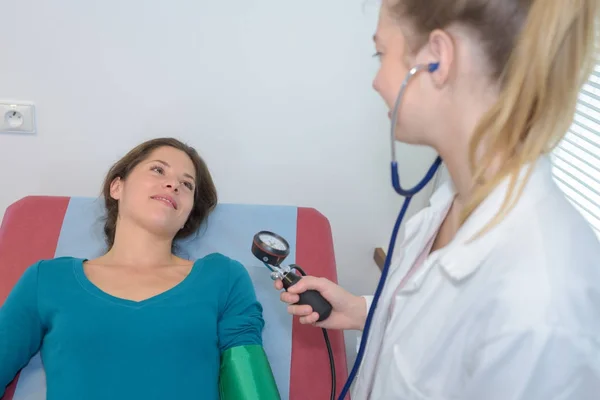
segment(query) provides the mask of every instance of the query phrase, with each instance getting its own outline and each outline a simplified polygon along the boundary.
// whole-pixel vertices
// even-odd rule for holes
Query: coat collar
[[[510,234],[511,218],[506,217],[483,235],[475,239],[472,238],[481,231],[494,217],[501,207],[508,189],[509,182],[508,177],[497,186],[472,214],[458,231],[453,240],[444,248],[437,251],[437,262],[450,278],[456,282],[462,281],[475,273],[492,251]],[[549,156],[542,156],[539,160],[522,168],[517,183],[524,179],[530,166],[533,168],[531,175],[523,190],[521,196],[509,214],[514,215],[532,206],[544,198],[544,194],[552,183],[552,171]]]

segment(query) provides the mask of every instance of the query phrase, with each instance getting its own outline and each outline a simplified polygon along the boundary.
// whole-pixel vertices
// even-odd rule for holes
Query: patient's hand
[[[282,301],[288,304],[288,312],[293,315],[299,316],[299,319],[302,324],[313,324],[316,326],[328,329],[362,330],[364,326],[367,314],[367,308],[365,299],[361,297],[353,295],[338,285],[325,278],[306,276],[289,288],[287,292],[282,292],[280,297]],[[307,305],[293,305],[299,301],[299,294],[311,289],[320,292],[323,297],[330,302],[333,308],[329,318],[320,322],[316,322],[320,316],[313,311],[311,306]],[[281,280],[275,280],[275,288],[281,290],[283,287]]]

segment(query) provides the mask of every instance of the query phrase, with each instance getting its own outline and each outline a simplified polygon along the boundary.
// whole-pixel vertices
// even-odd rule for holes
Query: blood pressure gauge
[[[259,231],[254,237],[252,245],[252,253],[259,259],[265,263],[272,266],[279,266],[284,259],[289,255],[290,249],[289,243],[282,237],[272,232],[266,231]]]
[[[300,267],[295,265],[281,267],[280,265],[290,252],[290,247],[288,242],[282,237],[270,231],[261,231],[254,235],[251,250],[254,256],[263,262],[270,270],[272,279],[281,279],[284,289],[287,289],[301,280],[301,276],[294,273],[292,269],[297,269],[301,274],[305,274]],[[299,295],[300,301],[296,304],[309,304],[319,315],[319,321],[322,321],[329,317],[332,311],[332,306],[318,291],[312,290],[307,290]]]

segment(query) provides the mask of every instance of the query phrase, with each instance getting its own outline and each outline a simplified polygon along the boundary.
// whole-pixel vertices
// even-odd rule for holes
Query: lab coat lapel
[[[494,248],[498,241],[498,226],[477,239],[476,236],[485,226],[485,224],[493,218],[500,206],[493,197],[486,203],[481,205],[480,207],[459,230],[453,240],[446,248],[442,250],[437,261],[440,267],[445,271],[448,278],[456,282],[460,282],[475,273],[479,267]]]
[[[449,278],[456,282],[460,282],[474,274],[490,254],[502,241],[506,237],[510,235],[509,217],[506,218],[480,237],[476,237],[494,217],[501,207],[508,189],[508,180],[506,179],[496,187],[472,214],[457,233],[454,239],[442,253],[439,259],[439,263]],[[543,198],[544,189],[552,180],[551,163],[547,157],[543,157],[534,164],[523,167],[518,180],[523,179],[529,167],[533,168],[532,174],[524,189],[518,202],[510,212],[513,213],[525,208],[534,206],[536,202]]]

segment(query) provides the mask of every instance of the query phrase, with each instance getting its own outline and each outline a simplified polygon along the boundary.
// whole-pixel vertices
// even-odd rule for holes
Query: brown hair
[[[175,240],[187,237],[194,233],[200,226],[217,204],[217,192],[207,165],[195,149],[174,138],[158,138],[139,144],[111,167],[104,181],[102,193],[105,201],[106,217],[104,228],[105,238],[109,249],[113,246],[114,242],[117,221],[119,212],[118,201],[112,198],[110,194],[111,183],[117,178],[126,179],[131,171],[140,163],[146,159],[156,149],[166,146],[183,151],[191,160],[195,168],[196,179],[197,183],[195,189],[193,207],[184,226],[175,236]]]
[[[514,206],[531,172],[531,168],[515,194],[516,187],[522,167],[533,162],[541,155],[551,151],[566,133],[573,119],[579,91],[591,73],[597,60],[597,49],[595,41],[598,35],[599,0],[449,0],[395,0],[389,7],[399,18],[406,18],[417,33],[413,46],[419,48],[426,42],[428,34],[436,29],[444,29],[455,23],[461,24],[478,35],[487,58],[491,74],[501,85],[501,91],[497,102],[480,121],[470,144],[469,161],[474,180],[478,183],[463,213],[462,222],[467,218],[500,182],[509,177],[509,186],[504,203],[490,225],[498,222]],[[486,176],[493,164],[501,166],[492,177]],[[481,150],[482,142],[487,145]],[[477,157],[477,151],[484,151]]]

